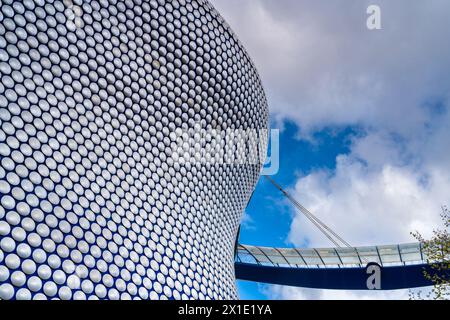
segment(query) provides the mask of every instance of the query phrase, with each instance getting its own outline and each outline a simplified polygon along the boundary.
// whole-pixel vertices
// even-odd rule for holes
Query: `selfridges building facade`
[[[96,0],[88,1],[1,0],[0,5],[0,299],[237,299],[234,270],[234,248],[240,220],[260,173],[261,161],[234,163],[232,153],[227,161],[212,161],[198,154],[203,142],[194,134],[194,144],[185,150],[195,152],[193,161],[173,151],[184,134],[197,126],[212,132],[266,129],[268,120],[267,103],[260,79],[250,58],[235,35],[210,3],[200,0]],[[266,136],[258,132],[261,151],[267,147]],[[246,142],[236,139],[234,145],[245,148]],[[213,155],[222,153],[213,146]]]

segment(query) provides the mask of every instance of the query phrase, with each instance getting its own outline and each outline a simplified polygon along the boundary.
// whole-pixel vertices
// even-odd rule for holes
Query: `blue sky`
[[[334,170],[336,163],[336,158],[339,154],[347,152],[352,136],[358,133],[350,128],[330,130],[324,130],[315,134],[312,140],[300,140],[296,137],[298,133],[295,124],[287,122],[280,133],[280,170],[273,178],[285,188],[293,187],[299,176],[306,176],[317,168]],[[277,189],[265,179],[260,179],[252,198],[246,210],[246,217],[242,226],[241,242],[256,245],[282,247],[288,245],[286,236],[289,232],[293,211],[291,206]]]
[[[298,140],[298,128],[294,123],[286,122],[280,133],[280,151],[282,155],[280,159],[280,170],[273,178],[286,188],[291,187],[295,184],[298,176],[307,175],[317,168],[326,168],[333,171],[336,164],[336,158],[339,154],[348,152],[349,145],[352,137],[357,135],[357,130],[352,128],[326,129],[315,134],[311,140]],[[285,237],[289,232],[293,214],[296,214],[291,206],[276,188],[265,179],[260,179],[253,196],[246,210],[246,217],[241,230],[240,242],[246,244],[283,247],[292,246]],[[239,280],[238,285],[241,299],[265,299],[268,297],[263,293],[264,285]],[[309,245],[306,241],[303,246],[307,247]]]
[[[418,230],[427,237],[438,224],[441,205],[450,205],[450,72],[450,18],[450,1],[436,0],[430,2],[403,0],[392,1],[388,0],[210,0],[228,22],[248,51],[260,73],[267,96],[273,128],[281,129],[280,172],[274,177],[299,201],[333,228],[353,246],[390,244],[414,241],[410,233]],[[309,247],[327,247],[331,244],[302,216],[297,213],[267,181],[260,181],[246,211],[240,242],[255,245]],[[313,290],[245,283],[239,282],[241,298],[302,299],[408,299],[408,291],[374,293]],[[366,25],[368,5],[377,4],[381,10],[381,30],[369,30]]]

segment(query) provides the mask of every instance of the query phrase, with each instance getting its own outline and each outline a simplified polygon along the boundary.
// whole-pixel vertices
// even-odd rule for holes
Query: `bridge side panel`
[[[370,276],[367,272],[365,268],[296,268],[274,267],[242,263],[235,263],[236,279],[258,282],[308,288],[325,289],[350,290],[368,290],[367,281]],[[381,267],[380,274],[380,290],[390,290],[412,288],[423,287],[432,285],[432,283],[424,277],[423,271],[433,272],[430,265],[417,265],[399,266]]]

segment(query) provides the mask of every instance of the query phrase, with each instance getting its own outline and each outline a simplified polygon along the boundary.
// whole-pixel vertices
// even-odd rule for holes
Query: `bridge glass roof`
[[[303,249],[260,247],[245,245],[239,245],[236,258],[237,262],[247,263],[270,266],[306,268],[311,267],[321,268],[338,267],[357,267],[364,266],[371,262],[375,262],[383,266],[395,265],[418,264],[426,262],[426,258],[419,243],[408,244],[381,246],[346,248]]]

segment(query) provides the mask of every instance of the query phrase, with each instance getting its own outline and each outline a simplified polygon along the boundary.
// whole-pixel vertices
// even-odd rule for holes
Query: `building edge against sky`
[[[224,20],[207,1],[183,0],[163,1],[20,1],[4,0],[1,5],[0,40],[0,196],[0,299],[237,299],[234,269],[234,245],[242,214],[260,174],[260,160],[239,164],[209,161],[176,161],[172,156],[177,143],[176,129],[188,130],[198,125],[207,130],[262,130],[268,127],[268,106],[259,76],[249,56]],[[267,140],[264,136],[260,148],[267,149]],[[245,148],[245,141],[237,141],[238,148]]]

